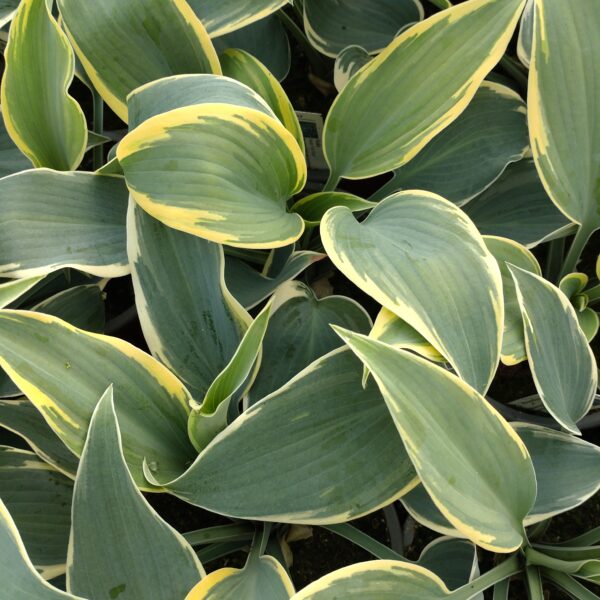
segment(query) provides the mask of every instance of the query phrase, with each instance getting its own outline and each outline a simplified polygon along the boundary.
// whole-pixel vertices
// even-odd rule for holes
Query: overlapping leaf
[[[224,75],[228,76],[245,84],[258,93],[265,100],[282,123],[293,135],[301,149],[304,150],[304,138],[297,116],[289,99],[278,81],[259,60],[244,50],[236,49],[228,49],[220,55],[220,59]]]
[[[524,525],[531,525],[571,510],[582,504],[598,491],[600,484],[600,452],[596,446],[571,435],[531,424],[519,423],[512,425],[527,447],[535,470],[537,489],[535,504],[524,520]],[[455,537],[464,535],[453,527],[437,508],[422,485],[418,485],[401,499],[406,509],[417,521],[442,534]]]
[[[514,431],[481,395],[447,371],[417,356],[357,334],[337,329],[342,337],[370,370],[378,384],[418,475],[438,508],[451,523],[469,539],[484,548],[498,552],[509,552],[519,548],[524,540],[523,520],[533,505],[536,491],[535,475],[528,451]],[[479,436],[471,435],[476,430]]]
[[[165,226],[132,203],[128,218],[128,247],[138,312],[145,338],[152,353],[175,372],[183,380],[194,397],[200,402],[212,382],[231,359],[251,321],[250,317],[229,292],[224,281],[225,262],[221,246]]]
[[[509,164],[521,160],[529,146],[525,103],[516,92],[505,86],[485,80],[471,102],[460,116],[430,142],[409,162],[395,171],[394,176],[372,199],[381,199],[394,192],[404,189],[424,189],[436,193],[461,206],[479,194],[495,181]]]
[[[236,299],[248,310],[254,307],[274,292],[280,285],[296,277],[306,269],[315,263],[323,259],[326,255],[310,251],[298,251],[292,253],[281,268],[275,273],[269,274],[261,273],[242,260],[230,256],[226,256],[225,280],[228,288]]]
[[[516,242],[505,238],[490,236],[484,236],[486,245],[498,263],[502,276],[502,284],[505,310],[504,317],[504,326],[501,355],[501,359],[504,364],[513,365],[526,360],[527,356],[525,345],[523,320],[514,282],[509,270],[508,263],[541,276],[541,269],[536,259],[527,249]]]
[[[85,0],[59,0],[58,5],[64,24],[74,48],[91,82],[112,109],[123,121],[127,122],[126,96],[134,89],[146,83],[166,76],[187,73],[221,73],[217,56],[205,28],[185,0],[128,0],[126,7],[120,0],[104,0],[100,2],[89,2]]]
[[[248,600],[289,600],[295,592],[292,582],[286,571],[276,559],[270,556],[251,557],[243,569],[225,568],[220,569],[210,574],[195,587],[186,598],[186,600],[226,600],[237,598]]]
[[[26,397],[8,400],[0,400],[0,426],[22,437],[35,452],[44,461],[69,477],[74,479],[78,464],[78,458],[65,445],[44,419],[42,414]]]
[[[276,120],[257,110],[227,104],[215,103],[180,108],[147,120],[124,138],[118,146],[117,156],[122,167],[132,196],[141,207],[166,225],[203,237],[208,240],[240,247],[268,248],[288,245],[300,237],[303,231],[303,222],[298,216],[287,212],[285,204],[289,197],[303,188],[306,176],[306,164],[302,152],[293,136]]]
[[[331,192],[321,191],[304,197],[298,201],[292,206],[291,211],[299,214],[304,220],[307,227],[313,227],[319,225],[326,212],[331,208],[338,206],[342,206],[347,208],[353,212],[361,212],[370,210],[376,206],[376,203],[365,200],[353,194],[342,192]]]
[[[14,519],[32,562],[45,579],[49,579],[65,572],[71,516],[72,481],[41,460],[31,452],[0,446],[0,496]]]
[[[211,37],[217,37],[231,32],[253,23],[266,17],[285,5],[289,0],[190,0],[189,4],[201,19]]]
[[[130,129],[133,129],[146,120],[157,115],[179,108],[200,104],[213,103],[225,103],[258,110],[270,116],[276,117],[274,113],[258,93],[241,83],[223,76],[208,74],[192,74],[188,75],[177,75],[156,80],[137,88],[129,94],[127,99]]]
[[[411,326],[450,361],[462,378],[483,393],[488,387],[497,367],[502,336],[503,306],[500,272],[496,263],[473,224],[456,206],[434,194],[418,191],[407,191],[390,196],[379,204],[364,221],[358,223],[347,208],[339,207],[329,210],[321,222],[321,235],[325,249],[333,262],[351,281]]]
[[[328,115],[324,131],[324,149],[333,177],[364,178],[398,168],[416,155],[432,138],[456,119],[467,106],[484,78],[503,54],[516,26],[525,0],[471,0],[437,14],[403,32],[377,57],[351,79],[335,101]]]
[[[400,597],[404,600],[440,600],[449,596],[449,590],[438,576],[421,566],[393,560],[380,560],[354,564],[335,571],[312,583],[294,596],[292,600],[335,600],[343,598],[345,600],[394,600]]]
[[[579,327],[575,312],[568,299],[560,290],[539,276],[516,267],[509,267],[517,289],[517,295],[523,318],[527,355],[537,390],[548,412],[567,430],[576,434],[580,433],[576,424],[588,411],[592,404],[598,381],[598,373],[595,359],[584,334]]]
[[[313,363],[288,384],[247,410],[203,451],[185,474],[164,486],[172,493],[190,503],[223,514],[240,518],[293,523],[338,523],[353,519],[390,503],[415,485],[414,471],[376,386],[372,382],[362,390],[360,362],[347,350],[338,349]]]
[[[600,189],[598,178],[600,171],[600,78],[589,76],[596,70],[600,54],[600,38],[597,34],[600,24],[600,13],[595,0],[582,0],[576,3],[547,0],[536,0],[528,100],[529,127],[533,154],[539,174],[550,197],[560,210],[572,221],[581,225],[588,234],[600,226]],[[555,85],[560,79],[561,85]]]
[[[543,187],[532,160],[526,159],[509,166],[496,182],[481,194],[464,206],[464,211],[473,221],[482,234],[497,236],[511,239],[530,248],[550,239],[567,235],[571,228],[571,224],[552,202]]]
[[[11,138],[7,130],[4,122],[4,118],[0,118],[0,178],[18,172],[32,168],[32,163],[27,157],[16,145]]]
[[[20,0],[2,0],[0,3],[0,27],[3,27],[13,19],[17,9],[19,5]]]
[[[81,455],[90,418],[99,398],[108,385],[114,384],[117,396],[117,408],[123,435],[125,456],[136,483],[143,488],[149,487],[142,473],[142,462],[146,458],[152,469],[167,476],[180,474],[195,453],[187,437],[187,424],[190,396],[180,381],[155,359],[121,339],[82,331],[55,317],[32,312],[4,310],[0,312],[0,364],[22,391],[39,410],[54,431],[74,454]]]
[[[129,472],[121,447],[121,439],[113,399],[113,390],[111,386],[98,402],[91,419],[86,442],[83,450],[73,493],[73,506],[67,582],[69,591],[90,598],[109,597],[126,599],[153,598],[164,600],[182,598],[205,573],[194,551],[180,534],[163,520],[150,506],[139,491]],[[125,544],[123,532],[127,532]]]
[[[128,274],[125,237],[125,222],[127,207],[127,191],[123,178],[82,172],[63,173],[46,169],[36,169],[22,172],[0,179],[0,194],[4,200],[0,219],[3,235],[0,241],[0,274],[6,277],[27,277],[46,274],[67,265],[101,277],[116,277]]]
[[[371,326],[370,318],[363,308],[355,301],[342,296],[329,296],[319,300],[311,289],[296,280],[282,285],[275,294],[273,301],[273,311],[263,344],[263,354],[261,367],[249,393],[249,402],[253,404],[285,384],[295,375],[317,359],[343,344],[331,328],[331,324],[339,325],[366,334]]]
[[[235,353],[227,364],[210,385],[200,405],[195,405],[190,415],[188,423],[188,430],[190,438],[199,451],[208,445],[213,438],[227,426],[230,403],[243,394],[252,383],[260,364],[262,344],[268,324],[272,306],[270,301],[252,322],[246,331]]]
[[[212,40],[215,47],[219,53],[231,48],[236,48],[244,50],[256,58],[280,81],[287,77],[291,64],[291,51],[289,39],[281,20],[275,15],[271,15],[235,31]]]
[[[354,2],[350,0],[305,0],[304,5],[304,25],[307,36],[312,45],[325,55],[335,58],[346,47],[352,45],[361,46],[370,53],[377,53],[387,46],[401,30],[421,20],[424,14],[423,8],[419,0],[373,0],[369,2]]]
[[[85,116],[79,104],[66,92],[74,74],[74,61],[73,52],[66,37],[54,19],[46,0],[22,0],[10,30],[9,42],[4,55],[6,63],[1,89],[2,115],[8,132],[15,143],[36,167],[47,167],[62,170],[75,169],[81,161],[87,144],[87,129]]]
[[[2,559],[0,563],[0,579],[2,583],[2,592],[6,598],[34,598],[38,600],[85,600],[61,591],[48,584],[36,571],[28,556],[21,537],[13,520],[4,503],[0,500],[0,547]]]
[[[352,45],[345,48],[337,55],[334,67],[334,85],[340,93],[352,76],[372,59],[368,52],[360,46]]]

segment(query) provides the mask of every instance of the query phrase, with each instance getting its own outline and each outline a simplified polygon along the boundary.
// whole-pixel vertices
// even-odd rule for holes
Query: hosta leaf
[[[78,464],[78,458],[65,445],[54,431],[49,427],[42,414],[26,397],[8,400],[0,400],[0,426],[5,428],[22,437],[35,452],[39,456],[45,461],[70,478],[74,478]]]
[[[91,332],[103,333],[105,324],[105,317],[103,293],[99,285],[90,284],[73,287],[58,293],[35,305],[31,310],[49,315],[55,316],[81,329]]]
[[[600,546],[574,547],[536,544],[535,549],[528,549],[526,555],[527,559],[530,564],[555,567],[556,564],[561,570],[561,572],[568,573],[572,576],[586,580],[596,584],[600,584]],[[590,595],[577,595],[572,597],[581,598],[585,600],[593,597]],[[547,560],[551,561],[548,566]]]
[[[259,272],[243,261],[233,257],[226,257],[225,280],[228,288],[236,299],[248,310],[254,307],[270,295],[282,284],[296,277],[314,263],[325,258],[324,254],[308,251],[300,251],[292,253],[281,269],[275,275],[271,276]]]
[[[0,224],[3,234],[0,244],[0,275],[7,277],[26,277],[40,275],[68,266],[102,277],[117,277],[128,273],[125,238],[125,221],[127,206],[127,190],[122,177],[99,175],[81,172],[64,173],[45,169],[36,169],[22,172],[0,179],[0,194],[3,199],[3,209],[0,215]]]
[[[1,89],[2,114],[8,132],[15,143],[36,167],[47,167],[63,170],[75,169],[81,161],[87,144],[87,129],[85,116],[79,105],[67,92],[74,74],[74,61],[73,52],[66,37],[52,16],[46,0],[22,0],[10,30],[9,41],[4,55],[6,62]]]
[[[231,48],[238,48],[244,50],[256,58],[280,81],[287,77],[291,63],[291,51],[289,39],[281,20],[275,15],[270,15],[245,27],[212,40],[215,47],[219,53]]]
[[[530,67],[533,36],[533,30],[535,10],[535,0],[527,0],[521,19],[517,47],[517,55],[522,64],[528,68]]]
[[[228,600],[236,598],[247,600],[289,600],[295,592],[293,585],[286,571],[276,559],[270,556],[263,556],[259,557],[250,557],[244,569],[224,568],[220,569],[210,574],[195,587],[186,598],[186,600]]]
[[[281,85],[278,81],[258,59],[241,49],[228,49],[220,55],[223,74],[243,83],[258,93],[268,104],[278,118],[297,141],[300,148],[304,151],[304,138],[298,119],[290,101]]]
[[[220,73],[218,58],[204,27],[185,0],[128,0],[126,10],[121,0],[104,0],[100,2],[89,2],[85,0],[57,0],[60,12],[71,41],[88,77],[110,107],[123,121],[127,122],[126,96],[134,89],[143,84],[166,76],[187,73]]]
[[[497,552],[510,552],[520,547],[524,539],[523,520],[534,503],[536,488],[534,471],[527,449],[515,432],[481,395],[452,374],[409,352],[396,349],[358,334],[337,329],[342,337],[370,370],[378,384],[418,475],[438,508],[450,522],[470,540],[482,547]],[[479,436],[470,435],[471,431],[479,431]]]
[[[347,521],[386,505],[401,496],[415,484],[414,471],[376,386],[371,382],[364,391],[361,384],[361,364],[348,350],[338,349],[313,363],[285,386],[248,409],[204,450],[186,473],[166,486],[169,491],[188,502],[219,513],[239,518],[296,523],[321,524]]]
[[[32,162],[21,151],[14,143],[6,129],[4,118],[0,118],[0,178],[14,173],[32,168]]]
[[[373,199],[381,199],[394,192],[404,189],[424,189],[438,194],[460,206],[466,203],[492,184],[501,174],[508,164],[522,159],[528,147],[527,117],[525,103],[516,92],[500,84],[484,81],[471,102],[460,116],[436,137],[414,158],[395,172],[393,179],[377,192]]]
[[[452,590],[467,584],[479,575],[479,571],[477,549],[475,545],[465,540],[446,537],[439,537],[427,545],[423,550],[418,560],[418,564],[434,573],[443,580],[446,586]],[[473,596],[473,600],[484,600],[483,593],[477,596]]]
[[[588,342],[591,342],[597,334],[600,327],[600,317],[594,310],[588,307],[582,311],[576,313],[577,318],[579,325],[585,336]]]
[[[121,447],[121,439],[113,399],[113,391],[111,386],[99,401],[91,419],[87,438],[81,457],[73,494],[73,514],[67,580],[68,590],[91,599],[109,597],[136,600],[142,598],[165,599],[182,598],[205,573],[194,551],[180,534],[163,520],[150,506],[139,491],[129,472]],[[127,536],[125,544],[122,535],[126,530]]]
[[[31,452],[0,446],[0,497],[12,515],[32,562],[45,579],[50,579],[65,572],[69,534],[71,522],[71,503],[73,484],[71,480],[55,470]]]
[[[560,280],[558,287],[569,300],[572,300],[575,295],[581,293],[587,285],[589,281],[589,277],[583,273],[574,272],[566,275]]]
[[[410,325],[449,360],[463,379],[481,392],[487,389],[497,367],[502,336],[503,308],[500,272],[496,263],[471,221],[454,205],[431,193],[419,191],[407,191],[390,196],[378,205],[362,223],[357,222],[348,209],[341,207],[330,209],[321,222],[321,235],[324,247],[334,264],[354,283],[380,303]]]
[[[565,433],[530,424],[518,423],[513,426],[529,450],[536,474],[537,486],[537,496],[535,504],[525,521],[527,525],[542,521],[572,509],[582,504],[600,489],[600,448],[592,444]]]
[[[240,247],[264,248],[285,246],[299,238],[303,231],[303,223],[299,216],[287,212],[285,204],[289,197],[303,188],[306,176],[306,165],[302,152],[293,136],[276,120],[256,110],[225,104],[205,104],[176,109],[149,119],[127,135],[118,146],[117,156],[122,167],[132,196],[141,207],[166,225],[217,242]]]
[[[194,407],[188,421],[188,430],[190,438],[198,450],[206,447],[213,438],[227,426],[229,407],[235,396],[241,396],[251,384],[259,367],[263,340],[268,325],[272,304],[268,303],[249,326],[235,353],[229,362],[211,384],[204,397],[202,404]]]
[[[177,75],[160,79],[141,86],[130,93],[127,99],[129,118],[129,126],[131,130],[151,117],[182,107],[210,103],[226,103],[258,110],[270,116],[276,116],[272,110],[259,94],[242,83],[220,75],[204,74],[192,74],[190,75]]]
[[[365,49],[360,46],[354,45],[350,45],[342,50],[337,56],[334,67],[334,85],[340,93],[353,75],[366,64],[372,60],[371,56]]]
[[[514,365],[527,359],[524,335],[524,325],[515,285],[507,264],[515,265],[527,271],[541,275],[541,269],[537,260],[527,249],[516,242],[505,238],[489,236],[484,236],[484,240],[488,249],[497,261],[501,272],[505,311],[504,316],[504,329],[502,342],[501,359],[504,364]]]
[[[410,350],[435,362],[446,362],[446,360],[435,348],[428,343],[426,339],[407,323],[386,308],[382,307],[369,334],[370,338],[381,341],[396,348]],[[364,366],[363,373],[363,383],[367,380],[369,373],[368,367]]]
[[[375,207],[376,203],[365,200],[353,194],[333,191],[335,192],[319,192],[306,196],[298,201],[292,206],[291,211],[299,214],[304,220],[307,227],[313,227],[319,225],[326,212],[331,208],[338,206],[343,206],[354,212],[360,212],[369,210]]]
[[[431,360],[438,362],[445,362],[444,357],[432,346],[413,328],[386,308],[382,308],[377,316],[373,327],[369,335],[370,338],[381,341],[393,347],[411,350]]]
[[[530,248],[555,237],[562,237],[569,233],[569,222],[550,200],[540,180],[532,160],[526,159],[509,165],[500,178],[481,194],[464,206],[464,211],[473,221],[482,234],[498,236],[511,239]]]
[[[31,289],[18,298],[10,307],[15,308],[27,309],[47,300],[51,297],[61,292],[76,286],[94,284],[104,287],[106,279],[102,284],[100,278],[74,269],[67,268],[55,271],[45,276]]]
[[[600,484],[600,448],[571,435],[531,424],[515,423],[514,428],[527,447],[534,467],[537,484],[536,502],[523,522],[527,526],[538,523],[552,517],[571,510],[582,504],[598,491]],[[401,499],[408,512],[419,522],[433,530],[445,535],[462,536],[439,511],[422,485],[418,485]]]
[[[335,571],[314,582],[293,596],[292,600],[375,600],[395,600],[399,598],[403,600],[439,600],[447,597],[450,593],[443,581],[435,574],[421,566],[392,560],[380,560],[354,564]]]
[[[352,78],[337,98],[328,115],[324,130],[324,151],[334,177],[364,178],[397,168],[410,160],[438,133],[456,119],[469,103],[483,79],[503,54],[516,26],[524,0],[472,0],[439,13],[409,28],[399,36],[377,57]],[[444,70],[437,68],[444,63]],[[479,34],[473,38],[472,31]],[[467,37],[471,42],[465,45]]]
[[[0,312],[0,364],[22,391],[40,411],[53,430],[75,454],[80,455],[91,415],[101,395],[108,385],[114,384],[117,396],[117,408],[124,440],[124,453],[136,483],[141,487],[149,488],[142,474],[142,462],[146,458],[152,467],[167,477],[179,474],[195,453],[187,438],[187,420],[190,396],[179,380],[155,359],[121,339],[82,331],[55,317],[32,312],[4,310]]]
[[[527,355],[537,390],[548,412],[567,430],[576,434],[580,433],[576,424],[590,409],[596,389],[598,372],[595,359],[584,334],[579,327],[575,312],[568,299],[560,290],[539,276],[516,267],[509,267],[516,285],[518,298],[523,318]]]
[[[103,293],[99,286],[91,284],[69,288],[49,297],[30,308],[34,311],[56,316],[81,329],[100,333],[104,332],[105,320],[105,315]],[[0,397],[15,397],[20,395],[20,391],[4,371],[0,370]],[[18,306],[12,308],[23,308],[20,301]],[[26,306],[31,305],[27,301]]]
[[[38,600],[85,600],[59,590],[47,583],[36,571],[30,560],[16,525],[1,499],[0,500],[0,554],[3,558],[0,562],[0,579],[2,583],[2,593],[7,598],[34,598]]]
[[[13,19],[20,2],[20,0],[0,0],[0,27],[3,27]]]
[[[211,37],[217,37],[231,32],[262,19],[271,14],[288,3],[288,0],[189,0],[189,4],[201,19]]]
[[[532,150],[538,171],[546,189],[555,204],[572,221],[578,223],[589,232],[600,227],[600,122],[597,117],[600,112],[600,78],[588,76],[595,71],[600,57],[600,38],[597,34],[600,27],[600,13],[595,0],[581,0],[577,3],[535,0],[534,36],[529,83],[529,124]]]
[[[33,276],[35,277],[30,277],[7,282],[0,285],[0,308],[4,308],[16,300],[37,284],[37,283],[43,279],[43,276]]]
[[[368,2],[357,2],[350,0],[304,0],[304,23],[307,36],[312,45],[325,55],[334,58],[349,45],[361,46],[370,53],[377,53],[387,46],[394,38],[398,32],[407,26],[423,19],[424,12],[420,0],[372,0]]]
[[[224,259],[222,246],[165,226],[131,202],[128,220],[128,247],[138,313],[146,341],[152,353],[179,376],[197,400],[201,401],[212,382],[231,359],[251,321],[250,317],[229,292],[224,281]]]
[[[467,536],[456,529],[445,517],[439,510],[422,484],[419,484],[401,499],[403,506],[415,521],[436,532],[446,536],[462,538]]]
[[[296,280],[282,285],[275,294],[273,301],[273,311],[263,344],[263,353],[261,367],[249,393],[249,402],[253,404],[285,384],[295,375],[317,359],[344,344],[329,326],[334,324],[365,333],[370,329],[371,321],[365,310],[355,301],[342,296],[329,296],[319,300],[311,289]]]

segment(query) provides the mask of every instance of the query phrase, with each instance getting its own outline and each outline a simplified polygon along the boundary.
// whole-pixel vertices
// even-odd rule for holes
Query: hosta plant
[[[414,600],[524,597],[599,598],[589,584],[600,583],[600,531],[594,528],[558,541],[544,535],[551,519],[582,504],[600,489],[600,449],[581,435],[594,424],[598,371],[591,345],[599,328],[600,272],[590,240],[600,224],[600,14],[597,0],[369,0],[102,0],[6,0],[0,7],[5,36],[0,153],[0,427],[0,598],[236,600]],[[298,584],[294,544],[319,530],[347,539],[373,557]],[[318,143],[295,110],[317,108],[326,112],[321,146],[329,177],[314,168]],[[376,540],[349,521],[384,510],[392,544]],[[429,543],[405,553],[398,517],[405,518],[404,534],[417,522]],[[511,383],[516,372],[525,381],[526,395]],[[194,523],[172,516],[185,505]]]

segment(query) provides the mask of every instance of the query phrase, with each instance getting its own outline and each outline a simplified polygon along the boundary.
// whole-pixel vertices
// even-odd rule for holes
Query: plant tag
[[[323,127],[324,122],[323,117],[320,113],[296,111],[297,116],[301,127],[305,142],[307,163],[310,170],[328,170],[328,166],[325,159],[322,147]]]

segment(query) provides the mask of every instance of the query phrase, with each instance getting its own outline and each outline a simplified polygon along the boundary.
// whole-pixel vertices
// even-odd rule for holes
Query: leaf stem
[[[330,192],[335,191],[340,181],[341,177],[332,171],[331,171],[327,180],[321,192]]]
[[[182,535],[191,546],[196,546],[215,543],[219,543],[237,541],[248,541],[252,539],[254,532],[254,528],[246,524],[231,524],[206,528],[188,532]]]
[[[573,573],[579,570],[580,566],[577,562],[567,561],[552,557],[529,546],[525,551],[527,565],[530,565],[544,567],[565,573]]]
[[[542,572],[543,576],[550,581],[556,586],[566,592],[571,596],[580,600],[598,600],[599,597],[573,578],[563,573],[551,570],[544,570]]]
[[[544,595],[541,577],[539,569],[534,567],[527,567],[525,571],[528,592],[529,594],[529,600],[544,600]]]
[[[468,600],[494,585],[520,572],[522,568],[519,555],[515,554],[480,577],[462,587],[455,590],[446,597],[451,600]]]
[[[545,275],[546,279],[554,283],[558,282],[558,278],[564,261],[565,241],[564,237],[550,241],[548,245],[547,264],[546,263]]]
[[[600,543],[600,527],[596,527],[578,536],[564,541],[555,545],[559,546],[563,546],[572,547],[579,546],[579,547],[596,545],[596,544]]]
[[[93,87],[92,91],[93,103],[93,131],[103,136],[104,126],[104,102],[97,90]],[[100,169],[104,163],[104,152],[103,145],[101,144],[93,148],[93,166],[94,170]]]
[[[559,276],[559,280],[566,275],[575,271],[582,252],[595,229],[583,223],[578,229],[573,240]]]
[[[411,562],[387,546],[372,538],[372,537],[353,526],[347,523],[336,524],[323,526],[323,528],[328,530],[350,541],[368,552],[378,559],[387,560],[396,560],[404,562]]]

